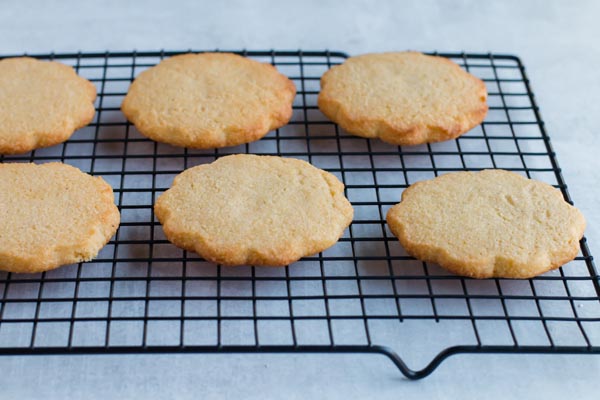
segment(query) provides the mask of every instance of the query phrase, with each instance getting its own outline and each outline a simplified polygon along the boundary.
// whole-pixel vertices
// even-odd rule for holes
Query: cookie
[[[179,247],[197,253],[211,262],[227,265],[283,266],[326,249],[335,244],[352,221],[353,209],[343,193],[344,185],[333,175],[299,159],[240,154],[223,157],[210,164],[201,165],[186,170],[176,177],[171,188],[159,197],[154,208],[156,216],[163,226],[167,239]]]
[[[91,260],[116,232],[120,218],[119,211],[115,205],[112,188],[100,177],[93,177],[72,166],[60,163],[34,164],[6,163],[0,165],[0,269],[7,271],[21,273],[31,273],[51,270],[62,265]]]
[[[332,67],[321,77],[321,91],[318,97],[318,106],[323,113],[351,134],[367,138],[378,138],[386,142],[398,145],[414,145],[453,139],[468,131],[482,122],[488,111],[486,86],[481,80],[463,70],[456,64],[444,57],[430,56],[415,52],[397,52],[393,53],[369,54],[349,58],[341,65]]]
[[[296,91],[295,85],[286,77],[278,72],[275,67],[233,54],[225,53],[204,53],[174,56],[141,73],[131,85],[121,107],[123,112],[142,134],[153,140],[179,146],[202,149],[217,148],[242,144],[258,140],[270,131],[286,124],[292,116],[292,104]]]
[[[479,172],[457,172],[413,184],[403,192],[401,202],[390,209],[387,215],[387,221],[391,230],[409,254],[419,259],[435,263],[456,274],[477,278],[501,277],[506,278],[530,278],[559,267],[576,257],[585,227],[584,217],[579,211],[564,200],[560,191],[545,183],[525,178],[515,173],[502,170],[486,170]]]
[[[28,152],[34,149],[56,145],[65,141],[78,129],[90,123],[95,115],[94,101],[96,97],[96,87],[89,81],[77,75],[73,68],[58,62],[41,61],[26,57],[0,59],[0,154],[16,154]]]

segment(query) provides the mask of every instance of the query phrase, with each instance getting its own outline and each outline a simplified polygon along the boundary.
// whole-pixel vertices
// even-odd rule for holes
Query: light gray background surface
[[[596,207],[599,183],[599,136],[595,128],[600,125],[600,72],[599,23],[600,3],[592,1],[505,1],[501,2],[459,1],[378,2],[364,1],[240,1],[218,2],[184,1],[175,2],[73,1],[56,2],[0,0],[0,53],[125,50],[186,49],[329,49],[357,53],[403,49],[513,53],[522,57],[575,204],[584,212],[588,221],[587,237],[593,254],[600,254],[600,215]],[[596,387],[600,373],[600,356],[537,356],[461,355],[450,358],[430,377],[417,383],[405,380],[386,358],[379,356],[343,355],[200,355],[182,356],[162,355],[156,356],[6,357],[0,358],[0,398],[146,398],[344,398],[499,398],[590,399],[598,397]]]

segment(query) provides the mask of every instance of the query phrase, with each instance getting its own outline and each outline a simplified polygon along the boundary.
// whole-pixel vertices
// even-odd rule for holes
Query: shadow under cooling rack
[[[447,356],[458,353],[600,353],[600,285],[584,238],[579,256],[562,268],[530,280],[474,280],[451,275],[435,265],[415,260],[407,255],[385,225],[385,214],[409,184],[452,171],[504,168],[559,187],[569,202],[568,193],[520,60],[514,56],[486,54],[443,54],[486,82],[491,110],[483,124],[456,140],[413,147],[399,147],[348,135],[321,114],[316,105],[320,76],[331,66],[343,62],[347,55],[337,52],[267,51],[237,52],[260,61],[271,63],[293,80],[298,89],[291,123],[248,145],[208,151],[189,150],[153,142],[140,135],[118,110],[132,78],[164,58],[181,52],[159,52],[48,54],[34,57],[57,60],[75,67],[80,74],[98,85],[97,114],[93,123],[75,133],[67,143],[18,156],[3,156],[1,162],[66,162],[92,174],[101,176],[113,186],[123,220],[118,233],[94,261],[35,275],[0,273],[0,355],[183,352],[338,352],[386,354],[408,378],[421,378],[432,372]],[[151,210],[155,198],[169,187],[175,175],[184,169],[232,153],[268,154],[301,158],[338,176],[346,184],[346,195],[355,207],[355,220],[337,245],[315,256],[308,257],[285,268],[223,268],[169,245]]]

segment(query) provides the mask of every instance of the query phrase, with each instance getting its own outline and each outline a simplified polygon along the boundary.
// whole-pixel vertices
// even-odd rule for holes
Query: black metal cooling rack
[[[132,79],[144,69],[177,52],[153,52],[48,54],[33,57],[58,60],[74,66],[78,72],[98,85],[97,114],[93,123],[77,132],[67,143],[19,156],[3,156],[0,161],[66,162],[107,180],[113,186],[123,220],[118,233],[93,262],[68,266],[39,275],[0,274],[0,355],[55,354],[257,352],[381,353],[389,357],[405,376],[415,379],[429,375],[446,357],[459,353],[600,353],[600,284],[585,239],[581,242],[581,255],[563,268],[529,280],[473,280],[452,275],[437,267],[408,257],[386,226],[384,216],[409,184],[452,171],[502,167],[554,185],[571,201],[520,60],[515,56],[488,54],[443,54],[484,80],[488,86],[490,111],[484,123],[457,140],[414,147],[399,147],[348,135],[324,117],[316,106],[320,75],[332,65],[343,62],[347,55],[335,51],[246,51],[237,53],[273,64],[296,83],[298,90],[291,123],[257,142],[241,146],[210,151],[188,150],[148,141],[126,121],[118,109]],[[238,151],[302,158],[337,175],[346,185],[346,194],[355,207],[355,220],[344,237],[331,249],[283,268],[221,268],[168,244],[152,212],[153,199],[169,186],[174,176],[184,169]],[[405,360],[422,368],[411,370]]]

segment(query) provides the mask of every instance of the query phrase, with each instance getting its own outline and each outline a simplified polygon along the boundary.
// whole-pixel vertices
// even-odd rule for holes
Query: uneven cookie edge
[[[400,203],[396,204],[389,209],[386,218],[388,226],[408,254],[420,260],[437,264],[443,268],[457,275],[480,279],[496,278],[519,279],[525,279],[537,276],[558,268],[572,260],[576,257],[579,251],[579,241],[583,236],[586,225],[585,219],[580,210],[564,201],[562,193],[558,190],[540,181],[533,181],[547,186],[552,190],[551,194],[557,196],[574,212],[577,220],[573,228],[578,239],[570,243],[570,247],[566,246],[560,251],[555,252],[547,251],[544,258],[535,264],[512,262],[511,270],[516,270],[523,273],[507,274],[502,272],[507,270],[504,265],[508,259],[500,256],[465,260],[453,256],[444,248],[430,244],[419,243],[411,240],[399,216],[403,203],[419,185],[423,185],[452,174],[447,174],[436,178],[415,183],[403,191]],[[524,180],[531,180],[506,170],[497,169],[495,170],[485,170],[477,172],[459,172],[464,173],[475,174],[486,171],[509,173]]]
[[[292,163],[298,162],[315,170],[322,177],[329,188],[334,208],[343,219],[340,228],[339,234],[331,240],[310,246],[290,245],[285,252],[267,253],[257,249],[249,249],[242,251],[236,246],[225,247],[221,245],[212,244],[210,239],[197,232],[188,232],[180,230],[169,222],[170,216],[170,211],[164,203],[168,201],[167,192],[176,186],[179,175],[175,179],[171,188],[161,195],[157,200],[154,208],[156,216],[163,227],[165,235],[169,241],[179,248],[197,253],[205,259],[210,262],[227,266],[252,265],[270,267],[279,267],[288,265],[304,257],[318,253],[336,244],[352,221],[354,211],[352,205],[343,194],[344,186],[335,176],[312,165],[304,160],[272,156],[253,156],[257,157],[273,157]],[[187,169],[182,174],[194,168],[209,167],[209,163]],[[245,156],[245,154],[237,154],[221,158],[220,160],[230,157]]]
[[[416,52],[403,52],[420,54],[426,57],[434,58],[451,66],[477,85],[479,92],[478,96],[482,99],[481,107],[465,111],[460,117],[458,122],[450,126],[426,124],[392,124],[384,119],[373,118],[373,119],[356,116],[345,107],[343,103],[330,95],[327,90],[328,79],[332,76],[332,71],[344,64],[335,66],[324,73],[321,78],[321,89],[317,101],[320,111],[331,120],[353,135],[371,139],[376,138],[388,143],[398,145],[417,145],[455,139],[482,123],[490,108],[487,102],[487,89],[484,82],[445,57],[424,55]]]
[[[74,68],[65,64],[55,61],[43,61],[28,57],[12,57],[0,61],[11,60],[22,60],[33,61],[41,63],[51,63],[52,67],[57,67],[65,71],[75,79],[71,83],[80,87],[87,94],[90,104],[86,103],[84,111],[77,116],[69,115],[64,115],[63,129],[49,130],[38,130],[23,136],[20,140],[16,141],[12,140],[8,144],[0,139],[0,154],[10,155],[26,153],[36,149],[50,147],[65,142],[79,129],[86,126],[93,120],[96,111],[94,104],[97,97],[97,93],[96,86],[91,82],[85,78],[77,74]]]
[[[133,104],[135,98],[141,90],[138,78],[149,73],[151,69],[143,71],[132,83],[121,105],[121,110],[128,120],[133,123],[137,130],[143,135],[154,141],[181,147],[196,149],[210,149],[234,146],[254,142],[264,137],[271,131],[286,125],[290,120],[293,114],[292,104],[296,95],[296,87],[292,81],[269,63],[264,63],[231,53],[188,53],[171,57],[169,60],[181,57],[198,56],[234,56],[259,65],[275,77],[284,88],[279,93],[284,99],[279,103],[280,107],[263,116],[258,123],[241,128],[233,126],[207,132],[203,131],[199,134],[193,129],[185,127],[176,127],[170,126],[158,128],[151,123],[146,123],[142,110]]]
[[[42,253],[25,255],[13,252],[0,252],[0,270],[16,273],[34,273],[48,271],[66,265],[80,262],[89,261],[97,256],[100,250],[107,244],[117,231],[120,223],[120,213],[114,202],[114,193],[112,187],[100,177],[92,176],[70,165],[56,162],[42,164],[27,163],[22,165],[48,166],[52,167],[58,165],[62,168],[67,167],[72,169],[91,178],[98,195],[103,198],[104,211],[99,215],[97,223],[88,230],[92,233],[78,242],[67,246],[63,245],[58,245],[46,248]],[[0,164],[0,168],[5,164]]]

